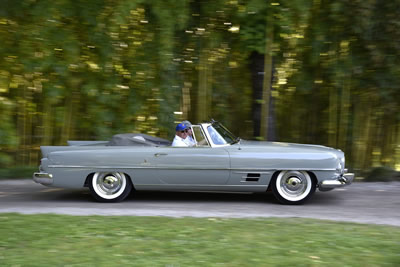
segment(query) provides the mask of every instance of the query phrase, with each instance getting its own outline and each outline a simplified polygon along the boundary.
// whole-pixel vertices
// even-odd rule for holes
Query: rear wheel
[[[274,196],[283,204],[302,204],[312,196],[316,189],[316,184],[314,181],[306,171],[282,171],[271,180],[271,185]]]
[[[89,184],[90,191],[92,195],[97,201],[104,202],[118,202],[124,200],[130,193],[132,189],[132,184],[130,179],[124,173],[118,172],[96,172],[93,176]]]

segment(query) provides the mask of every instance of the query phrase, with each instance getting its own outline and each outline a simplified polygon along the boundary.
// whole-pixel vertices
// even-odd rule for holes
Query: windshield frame
[[[212,121],[214,122],[202,124],[203,129],[205,134],[206,134],[208,139],[210,143],[214,147],[220,147],[229,146],[237,142],[238,138],[233,134],[224,126],[219,122],[215,121]],[[225,142],[224,144],[220,144],[216,143],[214,139],[213,139],[209,130],[209,127],[212,127],[213,131],[214,131],[218,134],[220,138],[222,138]]]

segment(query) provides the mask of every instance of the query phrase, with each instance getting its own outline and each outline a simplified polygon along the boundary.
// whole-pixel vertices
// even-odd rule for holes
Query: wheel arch
[[[89,184],[91,180],[95,173],[96,172],[91,172],[93,173],[88,174],[86,178],[84,183],[84,187],[89,187]]]
[[[274,182],[274,180],[279,174],[282,170],[276,170],[271,176],[271,178],[270,178],[268,186],[266,191],[270,192],[271,190],[272,192],[272,188],[271,185],[273,180]]]
[[[317,177],[314,172],[310,171],[306,171],[310,176],[313,181],[313,184],[314,182],[317,186],[318,185],[318,181]]]

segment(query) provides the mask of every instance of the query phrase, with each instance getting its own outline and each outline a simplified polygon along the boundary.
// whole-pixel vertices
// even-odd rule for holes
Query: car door
[[[172,185],[196,185],[203,186],[222,185],[226,184],[229,179],[230,171],[230,161],[228,152],[224,148],[198,147],[160,147],[157,153],[154,154],[157,173],[161,184]]]

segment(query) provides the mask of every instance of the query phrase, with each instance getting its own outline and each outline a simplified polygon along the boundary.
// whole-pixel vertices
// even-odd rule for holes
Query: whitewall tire
[[[132,189],[132,184],[130,178],[123,173],[119,172],[96,172],[93,176],[89,184],[90,191],[92,195],[97,201],[104,202],[118,202],[124,200],[130,193]]]
[[[279,174],[274,176],[271,181],[271,185],[274,196],[283,204],[302,204],[312,196],[316,189],[316,184],[308,172],[304,171],[299,171],[288,170],[279,172]]]

